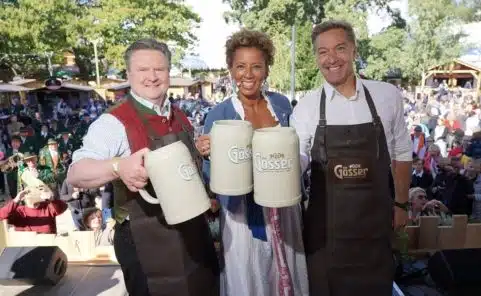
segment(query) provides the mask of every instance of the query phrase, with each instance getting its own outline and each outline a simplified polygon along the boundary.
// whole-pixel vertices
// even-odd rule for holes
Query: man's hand
[[[118,168],[118,174],[120,178],[130,191],[137,192],[146,186],[148,179],[148,175],[146,170],[143,164],[145,155],[151,150],[147,148],[145,148],[140,150],[128,157],[123,158],[119,161]]]
[[[197,149],[202,156],[206,156],[210,155],[210,136],[208,135],[201,135],[203,136],[199,136],[195,144]]]
[[[407,211],[396,206],[394,206],[394,230],[401,230],[407,225],[408,219],[408,213]]]

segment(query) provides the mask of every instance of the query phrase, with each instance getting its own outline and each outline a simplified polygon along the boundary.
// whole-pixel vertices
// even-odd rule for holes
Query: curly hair
[[[272,66],[274,62],[274,58],[275,50],[273,42],[267,34],[259,31],[250,30],[246,29],[243,29],[238,32],[234,33],[226,42],[226,61],[228,68],[232,68],[233,64],[234,55],[236,51],[240,48],[245,47],[249,47],[256,48],[263,52],[266,62],[266,67]]]

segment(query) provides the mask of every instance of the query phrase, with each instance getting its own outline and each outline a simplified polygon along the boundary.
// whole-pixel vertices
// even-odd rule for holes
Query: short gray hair
[[[356,44],[356,36],[353,27],[349,22],[341,20],[329,20],[320,24],[314,25],[312,31],[311,37],[313,46],[315,49],[316,40],[319,35],[325,32],[335,29],[341,29],[345,31],[348,40],[352,42],[355,46]]]
[[[140,39],[136,41],[129,46],[125,52],[124,56],[124,60],[128,71],[130,67],[130,60],[132,55],[135,51],[142,50],[153,50],[161,52],[168,60],[169,68],[170,71],[171,65],[171,58],[172,54],[167,45],[168,44],[163,43],[151,38],[147,38],[143,39]]]

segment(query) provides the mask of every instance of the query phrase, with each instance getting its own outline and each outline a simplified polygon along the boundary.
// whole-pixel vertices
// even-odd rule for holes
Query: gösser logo
[[[231,161],[236,164],[242,163],[248,161],[252,159],[252,149],[250,145],[249,146],[240,148],[238,146],[234,146],[230,148],[228,152],[228,156]]]
[[[254,161],[256,169],[260,172],[271,171],[290,171],[292,168],[293,160],[291,159],[285,158],[285,155],[281,153],[275,153],[271,154],[267,157],[263,157],[260,153],[256,153],[254,157]]]
[[[187,163],[183,163],[179,165],[178,171],[182,179],[189,181],[193,179],[193,177],[196,173],[196,169],[193,164]]]
[[[348,166],[338,165],[337,164],[334,168],[334,172],[335,176],[339,179],[344,179],[367,178],[368,168],[364,168],[359,164],[352,164]]]

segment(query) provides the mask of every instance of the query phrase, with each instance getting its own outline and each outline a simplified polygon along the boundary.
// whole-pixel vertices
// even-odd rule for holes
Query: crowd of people
[[[469,89],[459,88],[445,88],[443,83],[438,87],[431,89],[423,96],[406,98],[404,105],[406,120],[411,133],[413,148],[413,170],[410,195],[412,205],[411,216],[412,223],[416,223],[420,215],[439,215],[443,224],[449,223],[451,214],[464,214],[469,216],[471,221],[481,221],[481,157],[481,135],[479,99],[472,95]]]
[[[75,187],[68,183],[66,179],[73,152],[82,146],[82,138],[86,133],[91,122],[101,114],[110,104],[100,100],[90,99],[88,104],[80,108],[69,104],[65,100],[60,98],[51,113],[50,118],[45,118],[38,105],[21,104],[18,99],[14,99],[10,108],[2,110],[2,121],[0,125],[0,149],[2,177],[0,184],[1,197],[6,197],[0,210],[0,220],[6,219],[10,225],[17,231],[33,231],[39,233],[57,233],[56,218],[62,214],[68,209],[72,217],[73,230],[94,230],[97,244],[112,244],[113,235],[112,231],[111,214],[113,189],[111,183],[96,189],[87,189]],[[38,187],[38,183],[45,193],[41,199],[33,193]]]

